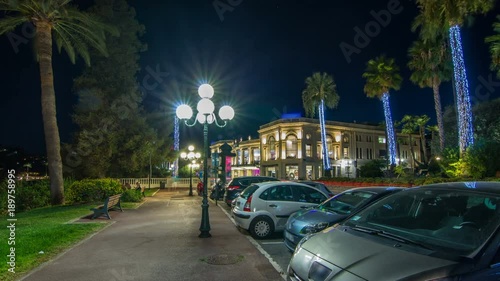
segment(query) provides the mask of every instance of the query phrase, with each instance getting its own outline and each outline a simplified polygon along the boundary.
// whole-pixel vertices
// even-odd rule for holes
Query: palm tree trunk
[[[326,171],[331,169],[329,158],[328,149],[326,145],[326,133],[324,115],[324,102],[322,99],[321,102],[319,106],[319,114],[320,122],[321,138],[323,149],[323,158],[324,170]]]
[[[382,99],[386,124],[386,130],[388,139],[387,141],[388,145],[388,149],[389,163],[391,167],[395,165],[396,163],[396,159],[395,138],[394,129],[391,112],[390,108],[389,97],[389,93],[387,92],[383,94]]]
[[[439,86],[435,81],[433,84],[433,91],[435,107],[437,123],[438,127],[439,141],[440,148],[440,152],[441,154],[444,150],[445,138],[444,133],[443,116],[441,103],[440,101]]]
[[[474,140],[473,137],[472,116],[471,105],[468,87],[468,84],[465,66],[461,41],[460,28],[458,25],[454,25],[449,29],[449,33],[454,69],[454,76],[456,91],[456,102],[458,118],[458,129],[460,153],[465,152],[466,148],[473,144]]]
[[[59,205],[64,203],[63,177],[62,172],[62,162],[60,152],[60,140],[56,115],[56,106],[52,64],[52,42],[51,29],[50,25],[44,22],[36,22],[37,35],[36,39],[39,63],[40,68],[42,113],[46,146],[48,164],[51,190],[51,205]]]

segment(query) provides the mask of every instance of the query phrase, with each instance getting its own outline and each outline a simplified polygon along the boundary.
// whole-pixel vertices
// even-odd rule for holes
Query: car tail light
[[[244,208],[243,206],[243,211],[249,212],[251,211],[250,207],[252,199],[252,195],[251,197],[250,195],[245,203]]]
[[[239,189],[239,186],[231,185],[230,187],[229,185],[227,189],[230,190],[235,190]]]

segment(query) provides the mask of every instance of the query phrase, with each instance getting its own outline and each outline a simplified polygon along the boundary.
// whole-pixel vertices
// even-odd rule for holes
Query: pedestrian
[[[145,197],[144,188],[143,186],[142,188],[139,182],[139,181],[136,182],[136,186],[135,190],[141,192],[142,196]]]

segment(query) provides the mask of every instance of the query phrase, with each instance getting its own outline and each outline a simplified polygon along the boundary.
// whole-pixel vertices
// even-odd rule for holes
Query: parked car
[[[287,272],[290,280],[382,280],[386,281],[399,280],[460,280],[464,281],[481,280],[499,280],[500,272],[500,183],[486,182],[462,182],[437,184],[406,189],[383,198],[352,215],[342,222],[321,232],[305,237],[298,245],[289,264]]]
[[[383,197],[394,193],[403,190],[403,188],[393,187],[362,187],[358,188],[350,189],[338,194],[315,207],[307,210],[302,210],[295,213],[290,216],[286,224],[284,232],[284,241],[286,246],[289,250],[293,251],[301,239],[306,235],[318,232],[344,219],[353,213],[361,209],[371,203]]]
[[[259,239],[268,237],[276,231],[282,231],[284,227],[289,215],[301,209],[309,208],[317,205],[327,199],[327,195],[317,189],[304,184],[292,182],[264,182],[249,186],[236,198],[234,207],[232,213],[238,226],[249,231],[252,236]]]
[[[273,177],[261,176],[247,176],[243,177],[236,177],[231,180],[227,185],[224,200],[228,206],[231,206],[231,203],[244,189],[252,184],[257,183],[269,181],[279,181],[279,179]]]
[[[303,180],[300,180],[296,182],[306,184],[308,185],[316,188],[322,191],[328,195],[329,197],[333,197],[334,195],[334,193],[333,192],[329,190],[327,186],[320,182]]]

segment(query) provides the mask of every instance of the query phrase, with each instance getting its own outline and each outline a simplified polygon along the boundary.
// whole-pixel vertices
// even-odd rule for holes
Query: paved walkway
[[[67,252],[36,270],[21,280],[32,281],[67,280],[81,281],[85,280],[94,281],[107,280],[111,281],[154,280],[253,280],[283,280],[271,264],[234,225],[220,207],[210,204],[209,210],[212,238],[198,238],[201,216],[201,198],[197,196],[189,197],[185,191],[174,191],[161,190],[153,197],[148,197],[146,202],[137,209],[124,211],[123,213],[111,212],[113,224]]]

